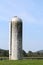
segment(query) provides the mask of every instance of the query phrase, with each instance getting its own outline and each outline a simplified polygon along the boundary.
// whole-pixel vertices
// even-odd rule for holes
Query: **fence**
[[[10,58],[6,57],[0,57],[0,60],[8,60]]]

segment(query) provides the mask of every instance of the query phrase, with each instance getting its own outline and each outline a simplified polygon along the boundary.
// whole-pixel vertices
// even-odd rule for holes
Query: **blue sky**
[[[43,50],[43,0],[0,0],[0,48],[6,49],[10,49],[9,48],[8,44],[9,46],[8,41],[9,43],[8,39],[9,41],[9,34],[8,36],[9,32],[8,34],[9,30],[9,22],[13,16],[17,16],[21,18],[23,21],[23,49],[26,51],[32,50],[31,51]]]

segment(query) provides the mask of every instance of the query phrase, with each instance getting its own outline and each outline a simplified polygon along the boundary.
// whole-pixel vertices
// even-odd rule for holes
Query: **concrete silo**
[[[22,21],[19,17],[15,16],[14,16],[9,23],[9,59],[12,60],[17,60],[22,59]]]

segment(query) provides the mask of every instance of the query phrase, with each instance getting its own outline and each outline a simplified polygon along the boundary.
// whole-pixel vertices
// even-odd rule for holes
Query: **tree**
[[[31,51],[30,52],[29,50],[28,55],[30,58],[33,54],[33,52]]]
[[[23,50],[23,57],[27,57],[27,53]]]
[[[8,50],[4,50],[4,51],[3,55],[7,57],[9,56],[9,51]]]

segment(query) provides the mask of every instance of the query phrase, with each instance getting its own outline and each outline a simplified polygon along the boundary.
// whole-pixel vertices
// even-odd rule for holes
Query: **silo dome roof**
[[[11,22],[21,22],[22,21],[19,17],[15,16],[11,19]]]

